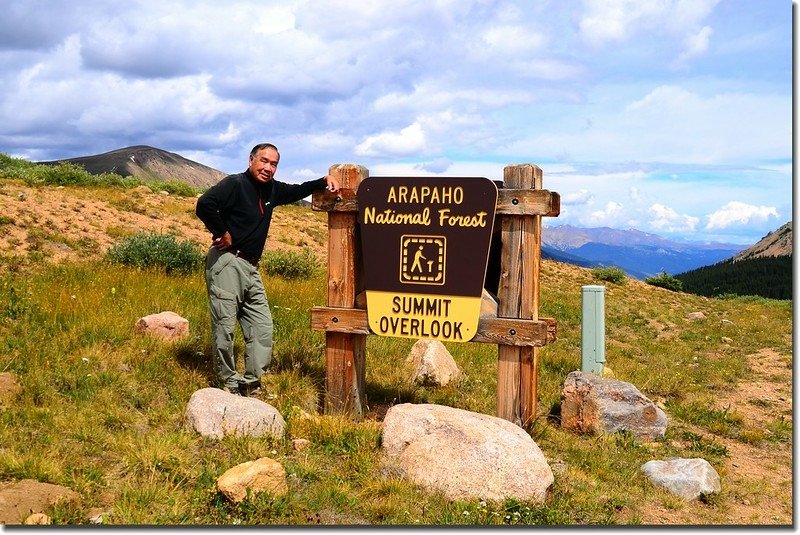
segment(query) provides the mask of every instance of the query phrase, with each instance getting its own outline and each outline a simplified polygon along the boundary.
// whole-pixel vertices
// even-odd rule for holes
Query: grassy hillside
[[[36,187],[0,179],[0,198],[6,208],[55,203],[48,216],[27,219],[23,209],[0,225],[6,231],[20,231],[16,249],[0,251],[0,371],[16,373],[24,389],[19,399],[0,413],[0,483],[27,478],[69,486],[81,495],[81,502],[50,511],[56,524],[84,524],[90,510],[107,512],[107,523],[124,525],[207,524],[376,524],[380,525],[609,524],[792,524],[791,302],[762,299],[714,299],[668,291],[633,280],[608,285],[606,296],[607,366],[664,407],[670,419],[666,439],[652,444],[638,444],[627,435],[596,437],[574,435],[561,429],[557,418],[561,384],[568,373],[580,367],[581,285],[597,283],[590,270],[546,260],[542,264],[541,314],[558,320],[558,341],[542,350],[539,377],[539,415],[529,430],[555,471],[552,495],[544,506],[512,501],[496,504],[479,501],[450,503],[383,470],[380,460],[380,419],[390,405],[400,403],[436,403],[494,415],[498,348],[484,344],[447,344],[466,377],[458,384],[439,389],[410,385],[404,362],[413,340],[368,337],[366,377],[369,416],[357,422],[318,413],[324,381],[324,335],[309,329],[309,308],[325,303],[326,277],[322,270],[303,283],[264,275],[276,326],[275,356],[264,399],[279,409],[288,423],[286,440],[235,438],[213,441],[183,430],[183,412],[193,391],[213,384],[208,310],[202,273],[168,276],[156,270],[136,270],[104,263],[105,244],[124,238],[145,220],[202,244],[206,235],[191,215],[194,199],[145,193],[134,203],[114,189]],[[707,500],[686,503],[652,486],[638,470],[645,461],[676,456],[706,458],[722,476],[722,493]],[[289,475],[289,493],[279,499],[264,495],[233,506],[214,490],[215,479],[231,466],[263,456],[279,460]],[[324,249],[324,214],[287,206],[269,241],[275,247]],[[170,345],[135,333],[136,319],[168,309],[190,320],[191,337]],[[55,207],[83,203],[81,233],[89,248],[57,229],[74,211]],[[312,444],[307,450],[293,451],[292,438],[308,438]],[[702,311],[706,319],[689,322],[687,313]],[[748,388],[757,376],[761,387]]]

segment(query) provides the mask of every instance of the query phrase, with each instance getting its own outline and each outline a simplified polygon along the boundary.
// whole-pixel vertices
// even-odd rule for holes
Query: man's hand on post
[[[334,193],[338,192],[340,187],[339,182],[337,178],[331,175],[327,175],[325,178],[326,182],[326,190]]]

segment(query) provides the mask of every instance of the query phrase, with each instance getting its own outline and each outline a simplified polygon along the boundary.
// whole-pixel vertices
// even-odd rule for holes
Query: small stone
[[[701,458],[686,459],[682,458],[673,458],[666,460],[650,460],[641,467],[642,472],[650,479],[653,484],[663,487],[670,492],[687,500],[693,500],[704,494],[720,493],[721,489],[720,477],[714,468],[705,460]]]
[[[51,518],[45,514],[41,513],[33,513],[24,520],[24,525],[48,525],[52,524]]]
[[[304,449],[309,446],[311,442],[307,439],[301,438],[296,439],[292,440],[292,445],[294,450],[299,451]]]
[[[248,489],[253,496],[264,491],[269,492],[276,496],[282,495],[288,492],[285,469],[280,463],[267,457],[263,457],[256,460],[240,464],[226,471],[217,481],[217,489],[232,502],[239,503],[247,497]]]

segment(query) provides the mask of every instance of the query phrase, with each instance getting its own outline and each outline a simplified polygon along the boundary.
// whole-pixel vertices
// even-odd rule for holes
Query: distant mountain
[[[585,262],[584,266],[618,266],[631,276],[642,279],[664,272],[674,274],[715,263],[729,258],[741,250],[741,246],[721,243],[679,242],[634,229],[624,230],[605,227],[595,228],[584,228],[567,225],[543,228],[543,252],[547,248],[578,258]]]
[[[226,175],[223,172],[185,158],[177,154],[152,147],[143,145],[138,145],[119,149],[97,155],[72,158],[57,161],[37,162],[42,164],[53,165],[62,161],[80,165],[88,172],[92,174],[115,173],[121,176],[132,176],[144,181],[160,180],[165,181],[173,180],[187,183],[200,188],[208,187],[215,184]]]
[[[792,255],[793,243],[793,235],[792,222],[790,221],[774,231],[769,233],[758,242],[752,246],[740,252],[734,256],[733,260],[737,261],[751,258]]]

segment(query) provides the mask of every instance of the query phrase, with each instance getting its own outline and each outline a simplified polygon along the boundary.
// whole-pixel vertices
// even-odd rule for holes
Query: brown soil
[[[644,524],[661,525],[683,525],[697,523],[697,518],[707,518],[704,524],[721,525],[793,525],[793,452],[792,443],[763,441],[753,445],[736,440],[715,436],[714,440],[727,448],[729,454],[723,467],[717,469],[722,481],[722,493],[716,517],[709,514],[714,510],[698,501],[674,509],[663,506],[658,506],[644,512],[641,519]],[[761,429],[767,434],[766,424],[781,416],[791,423],[793,418],[792,397],[792,356],[769,349],[764,349],[747,357],[752,373],[748,380],[740,382],[735,390],[722,394],[714,405],[718,407],[731,407],[742,416],[747,427]]]
[[[196,242],[204,248],[210,245],[210,234],[194,214],[196,199],[151,192],[145,185],[127,192],[78,188],[33,188],[22,185],[6,183],[0,186],[0,224],[4,237],[0,242],[0,256],[15,257],[24,265],[30,252],[38,251],[41,256],[55,263],[103,253],[122,237],[141,231],[178,235],[180,239]],[[271,227],[268,249],[292,249],[309,248],[320,257],[326,252],[326,215],[307,208],[285,206],[276,208]]]

